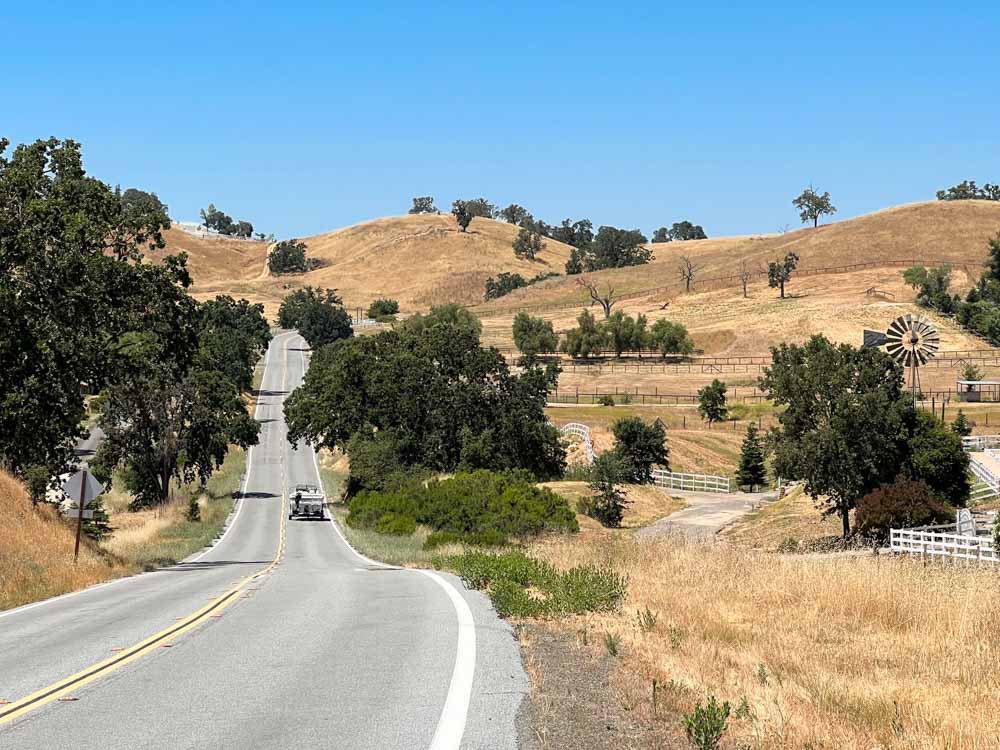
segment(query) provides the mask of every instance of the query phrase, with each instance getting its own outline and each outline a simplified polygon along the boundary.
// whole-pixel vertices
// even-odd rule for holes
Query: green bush
[[[473,552],[460,555],[433,559],[435,567],[452,569],[471,587],[487,591],[498,613],[502,616],[532,617],[582,613],[592,611],[610,611],[619,609],[626,592],[626,579],[610,570],[586,566],[575,568],[562,575],[548,564],[531,558],[520,552],[496,553]]]
[[[407,516],[439,533],[438,537],[429,541],[429,549],[440,544],[458,541],[486,546],[503,545],[508,538],[531,536],[547,531],[578,531],[578,525],[575,515],[564,499],[546,488],[537,487],[531,474],[521,471],[496,473],[485,470],[460,472],[451,478],[424,483],[417,481],[396,489],[385,491],[363,491],[350,501],[347,523],[355,528],[374,528],[385,514]]]
[[[727,726],[731,708],[729,703],[725,702],[720,705],[714,696],[710,696],[707,702],[704,706],[699,702],[692,713],[684,715],[684,721],[687,737],[698,750],[717,750]]]
[[[379,299],[372,302],[367,309],[367,317],[379,320],[383,318],[394,319],[394,316],[399,313],[399,306],[398,301],[391,299]]]
[[[395,536],[411,536],[416,530],[416,521],[410,516],[393,513],[387,513],[379,518],[375,526],[375,531],[380,534]]]
[[[382,518],[386,516],[416,518],[417,512],[416,505],[407,493],[403,491],[395,492],[382,492],[364,491],[352,499],[349,503],[346,523],[353,528],[360,529],[376,529]]]

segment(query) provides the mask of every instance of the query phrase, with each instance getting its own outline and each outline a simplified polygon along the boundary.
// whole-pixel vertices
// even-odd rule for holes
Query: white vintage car
[[[314,485],[306,484],[297,484],[294,492],[289,499],[289,509],[288,516],[289,520],[298,517],[317,518],[322,520],[326,518],[326,503],[324,494],[320,488]]]

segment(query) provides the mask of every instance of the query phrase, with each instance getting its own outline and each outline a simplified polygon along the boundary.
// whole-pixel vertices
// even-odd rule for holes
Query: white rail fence
[[[655,469],[652,471],[653,477],[653,482],[656,486],[667,489],[685,490],[727,494],[731,493],[731,482],[729,477],[697,474],[669,472],[663,469]]]
[[[963,447],[969,451],[981,451],[1000,448],[1000,435],[976,435],[972,436],[967,436],[962,438]]]
[[[658,487],[667,489],[697,491],[728,494],[731,492],[731,479],[726,477],[699,474],[671,472],[661,468],[656,468],[652,470],[653,484]],[[585,424],[572,422],[558,428],[563,434],[580,438],[585,448],[588,464],[592,464],[595,457],[590,428]]]
[[[923,557],[943,557],[974,560],[985,562],[1000,562],[990,537],[956,533],[952,524],[941,526],[932,526],[909,529],[890,529],[890,547],[893,552],[919,555]]]

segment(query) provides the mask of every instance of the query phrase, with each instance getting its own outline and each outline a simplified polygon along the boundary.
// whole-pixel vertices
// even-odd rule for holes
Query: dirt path
[[[683,498],[687,503],[686,507],[636,532],[638,538],[652,538],[680,531],[690,536],[698,538],[713,537],[723,528],[756,508],[760,503],[774,500],[778,497],[775,492],[765,493],[744,493],[724,494],[672,490],[668,493]]]

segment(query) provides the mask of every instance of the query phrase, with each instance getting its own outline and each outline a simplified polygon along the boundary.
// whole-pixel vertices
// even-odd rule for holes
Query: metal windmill
[[[864,347],[884,347],[890,356],[909,370],[909,385],[914,396],[920,391],[919,368],[935,357],[940,345],[940,338],[937,330],[931,321],[924,317],[907,314],[894,319],[885,333],[864,330]]]

